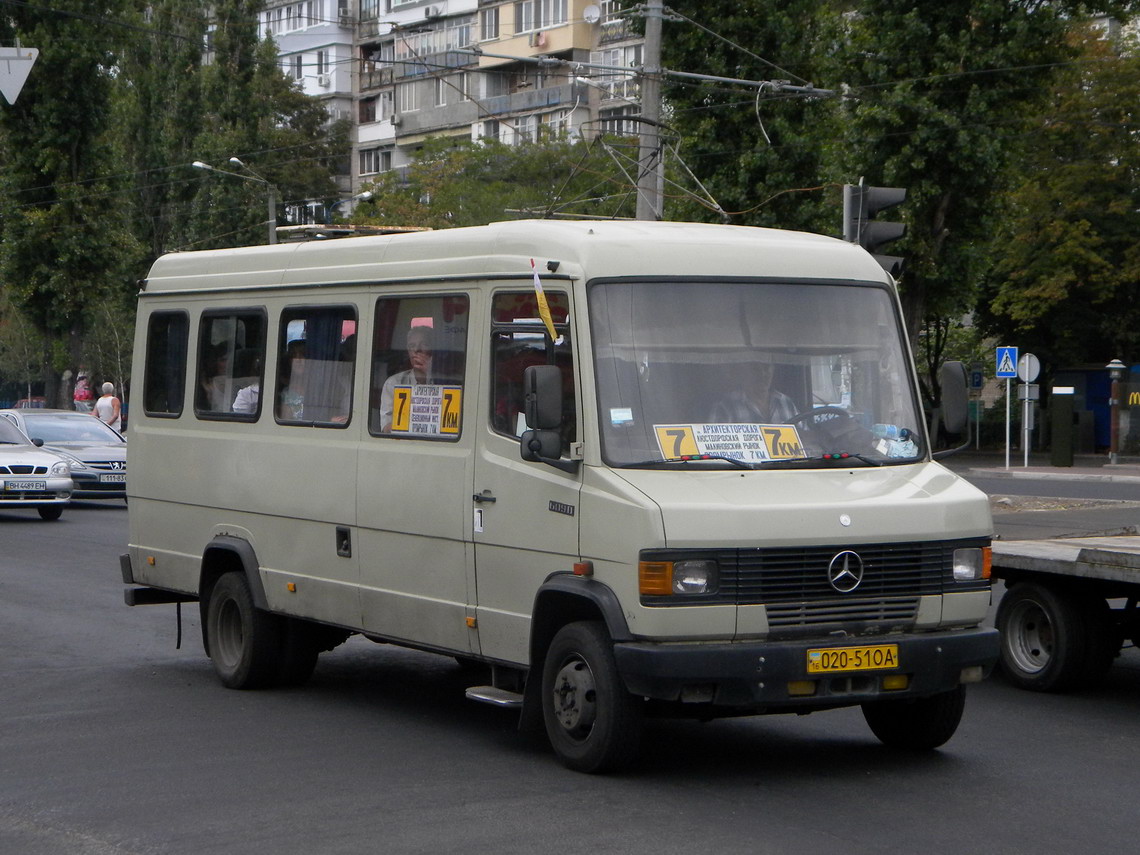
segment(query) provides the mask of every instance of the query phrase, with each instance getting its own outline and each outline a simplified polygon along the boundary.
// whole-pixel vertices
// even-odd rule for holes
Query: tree
[[[838,141],[836,101],[785,95],[774,85],[763,90],[667,79],[665,89],[667,123],[682,137],[682,158],[734,223],[836,233],[840,232],[839,175],[829,163],[829,154]],[[828,50],[827,4],[795,0],[670,0],[669,8],[690,20],[666,24],[661,58],[665,68],[731,78],[824,85],[822,59]],[[667,219],[720,220],[720,215],[690,197],[672,198],[667,205]]]
[[[560,213],[613,216],[621,209],[621,200],[605,198],[612,189],[624,186],[624,179],[599,145],[558,139],[514,146],[486,140],[478,142],[440,138],[429,140],[406,171],[384,173],[371,185],[372,199],[359,205],[353,213],[353,222],[441,228],[482,224],[523,215],[540,217]]]
[[[9,6],[0,20],[0,43],[20,42],[40,49],[40,56],[16,104],[0,111],[0,145],[6,164],[0,175],[0,281],[5,282],[10,295],[46,339],[45,362],[53,369],[45,375],[45,394],[51,403],[64,404],[71,390],[60,388],[59,376],[65,368],[77,369],[89,309],[118,286],[139,251],[122,206],[108,203],[120,186],[108,143],[110,91],[114,84],[118,45],[121,32],[112,22],[124,10],[120,0],[110,0],[100,7],[101,17],[24,4]]]
[[[1099,30],[1073,33],[1081,61],[1068,66],[1027,143],[1008,206],[1009,214],[992,247],[997,261],[987,285],[980,314],[989,329],[1057,366],[1134,356],[1140,351],[1140,250],[1135,239],[1140,230],[1140,156],[1135,137],[1140,109],[1140,56],[1136,43],[1125,43],[1122,51]]]
[[[907,257],[900,288],[907,326],[913,340],[929,319],[959,316],[974,307],[978,283],[988,264],[987,250],[996,225],[1000,199],[1009,186],[1010,167],[1025,142],[1024,133],[1040,113],[1058,69],[1074,57],[1066,35],[1074,9],[1068,3],[1046,3],[1027,0],[957,0],[917,5],[907,0],[865,0],[846,18],[834,73],[852,86],[842,159],[847,175],[867,177],[867,183],[908,188],[908,199],[904,209],[910,232],[894,251]]]

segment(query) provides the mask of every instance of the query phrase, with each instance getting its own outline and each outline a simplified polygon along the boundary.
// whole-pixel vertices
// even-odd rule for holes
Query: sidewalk
[[[1110,465],[1107,455],[1076,455],[1072,467],[1057,467],[1052,465],[1048,454],[1030,454],[1028,467],[1024,466],[1024,455],[1020,452],[1011,452],[1008,470],[1005,466],[1005,452],[963,451],[942,461],[947,467],[961,474],[971,474],[988,477],[1081,481],[1104,481],[1116,483],[1135,483],[1140,485],[1140,458],[1122,456],[1119,463]]]

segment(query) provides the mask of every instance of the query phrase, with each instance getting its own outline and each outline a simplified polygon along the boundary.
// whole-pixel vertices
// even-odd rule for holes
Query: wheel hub
[[[593,674],[586,662],[580,659],[574,659],[565,663],[556,675],[553,688],[555,717],[565,730],[574,734],[588,732],[592,727],[596,718],[596,688]]]
[[[1054,641],[1054,632],[1052,624],[1047,615],[1040,605],[1031,601],[1022,601],[1016,605],[1010,616],[1009,625],[1012,629],[1008,643],[1008,650],[1018,668],[1027,673],[1038,673],[1047,667],[1053,655]]]

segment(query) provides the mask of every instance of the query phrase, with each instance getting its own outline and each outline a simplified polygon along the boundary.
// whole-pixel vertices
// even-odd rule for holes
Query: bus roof
[[[156,260],[144,285],[145,293],[308,286],[332,284],[371,284],[412,281],[530,277],[532,258],[541,276],[560,279],[643,276],[736,276],[886,282],[891,280],[870,254],[847,242],[815,234],[750,227],[676,222],[519,220],[466,228],[167,254]]]

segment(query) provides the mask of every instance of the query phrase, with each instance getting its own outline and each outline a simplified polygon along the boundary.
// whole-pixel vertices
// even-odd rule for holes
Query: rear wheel
[[[61,517],[63,510],[63,505],[50,505],[37,508],[39,515],[44,521],[53,521],[57,520]]]
[[[218,677],[226,687],[238,689],[251,689],[269,686],[281,680],[283,623],[279,617],[256,608],[246,579],[240,572],[230,572],[223,575],[214,586],[209,602],[206,624],[210,655]]]
[[[617,671],[611,640],[600,622],[576,622],[564,626],[555,636],[546,655],[542,677],[542,705],[545,728],[552,746],[560,761],[570,769],[591,773],[617,770],[629,764],[637,753],[641,734],[642,702],[627,692]]]
[[[1060,591],[1036,583],[1024,582],[1012,586],[1004,595],[997,610],[996,624],[1001,633],[1001,670],[1005,678],[1014,685],[1030,690],[1059,692],[1072,689],[1103,676],[1119,647],[1105,600],[1073,592]]]
[[[960,685],[953,690],[928,697],[908,700],[879,701],[862,705],[863,714],[873,733],[884,744],[890,747],[911,750],[931,750],[944,744],[954,735],[962,717],[965,701],[965,686]]]

